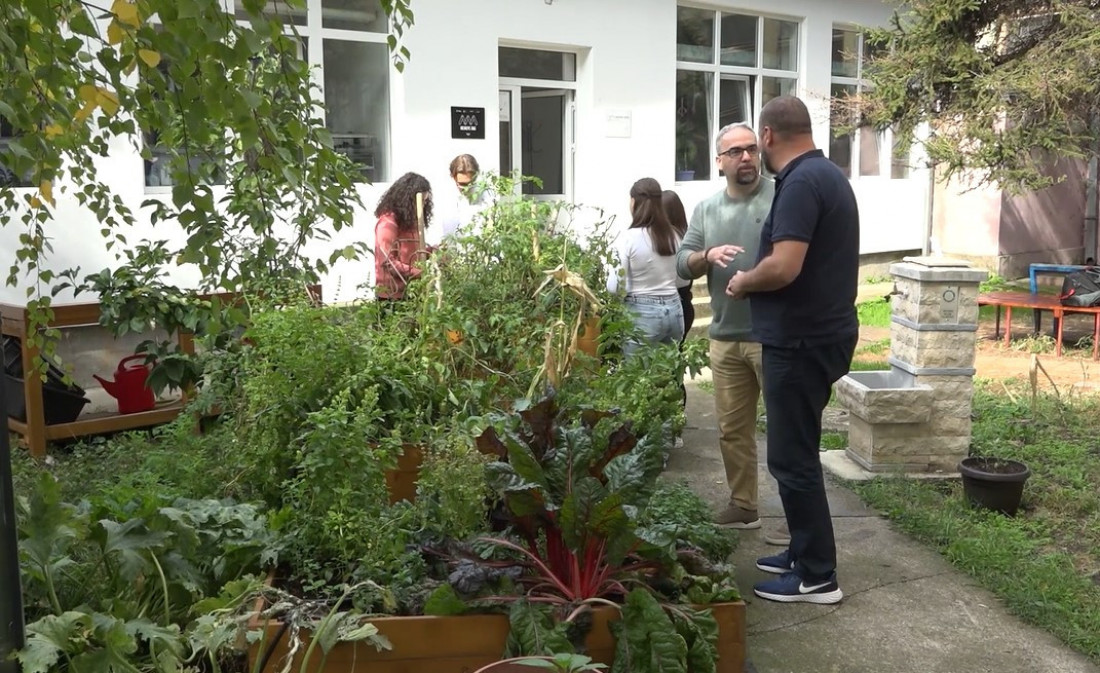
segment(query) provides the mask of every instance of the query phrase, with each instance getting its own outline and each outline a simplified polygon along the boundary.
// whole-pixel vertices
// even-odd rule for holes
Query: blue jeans
[[[634,318],[635,326],[640,332],[639,340],[628,339],[624,345],[624,357],[629,358],[644,343],[650,344],[659,343],[678,344],[684,335],[683,311],[679,294],[661,296],[628,294],[624,302]]]

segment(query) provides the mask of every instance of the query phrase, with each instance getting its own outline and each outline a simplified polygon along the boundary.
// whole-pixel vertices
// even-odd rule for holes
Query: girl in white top
[[[651,178],[644,178],[635,182],[630,191],[631,227],[620,235],[617,246],[620,270],[609,275],[608,288],[610,292],[620,292],[620,277],[627,307],[633,316],[638,333],[624,345],[624,357],[630,357],[644,343],[663,343],[678,344],[683,336],[683,314],[677,289],[688,282],[678,278],[675,266],[675,256],[681,237],[669,221],[661,204],[662,191],[658,182]]]

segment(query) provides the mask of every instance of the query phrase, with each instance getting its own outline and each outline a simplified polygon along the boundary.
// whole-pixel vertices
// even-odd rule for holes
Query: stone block
[[[967,456],[966,451],[959,455],[938,455],[929,457],[928,470],[931,472],[943,472],[949,474],[958,474],[958,463]]]
[[[958,436],[970,438],[972,430],[972,421],[968,412],[965,416],[940,415],[938,414],[934,415],[932,420],[929,424],[932,432],[934,436]]]
[[[893,314],[911,323],[931,325],[976,325],[978,320],[978,308],[977,300],[979,293],[977,285],[946,282],[922,283],[914,279],[895,278],[896,293],[892,305]]]
[[[974,363],[976,341],[974,332],[946,331],[920,331],[895,322],[891,324],[891,354],[899,360],[915,368],[972,368]]]
[[[924,461],[911,462],[911,459],[899,456],[889,457],[872,463],[856,453],[849,449],[846,453],[847,457],[867,471],[875,473],[888,474],[922,473],[927,471],[927,465]]]
[[[870,423],[917,423],[927,421],[931,415],[934,392],[930,386],[913,386],[913,376],[899,370],[877,372],[854,372],[843,377],[836,383],[835,392],[839,404],[849,410],[850,414]]]
[[[939,462],[956,462],[967,455],[970,443],[970,432],[949,431],[935,426],[936,420],[923,423],[873,424],[852,415],[849,420],[848,449],[850,453],[859,456],[861,464],[868,469],[874,469],[879,465],[925,465],[931,456],[936,457]]]
[[[934,400],[938,402],[947,399],[971,401],[974,386],[972,377],[967,375],[952,375],[948,376],[938,375],[916,375],[914,384],[930,386],[934,391]]]

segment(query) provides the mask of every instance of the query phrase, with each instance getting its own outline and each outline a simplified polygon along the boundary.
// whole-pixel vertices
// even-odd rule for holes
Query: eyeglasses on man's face
[[[717,154],[719,157],[726,156],[732,159],[741,159],[746,152],[751,157],[756,157],[759,153],[759,148],[756,144],[744,147],[735,146]]]

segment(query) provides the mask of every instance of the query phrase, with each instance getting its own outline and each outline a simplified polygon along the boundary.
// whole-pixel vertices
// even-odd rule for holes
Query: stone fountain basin
[[[839,403],[853,415],[873,424],[896,423],[921,423],[930,421],[935,391],[927,385],[917,384],[912,374],[895,367],[890,370],[854,372],[847,374],[836,383],[835,392]]]

